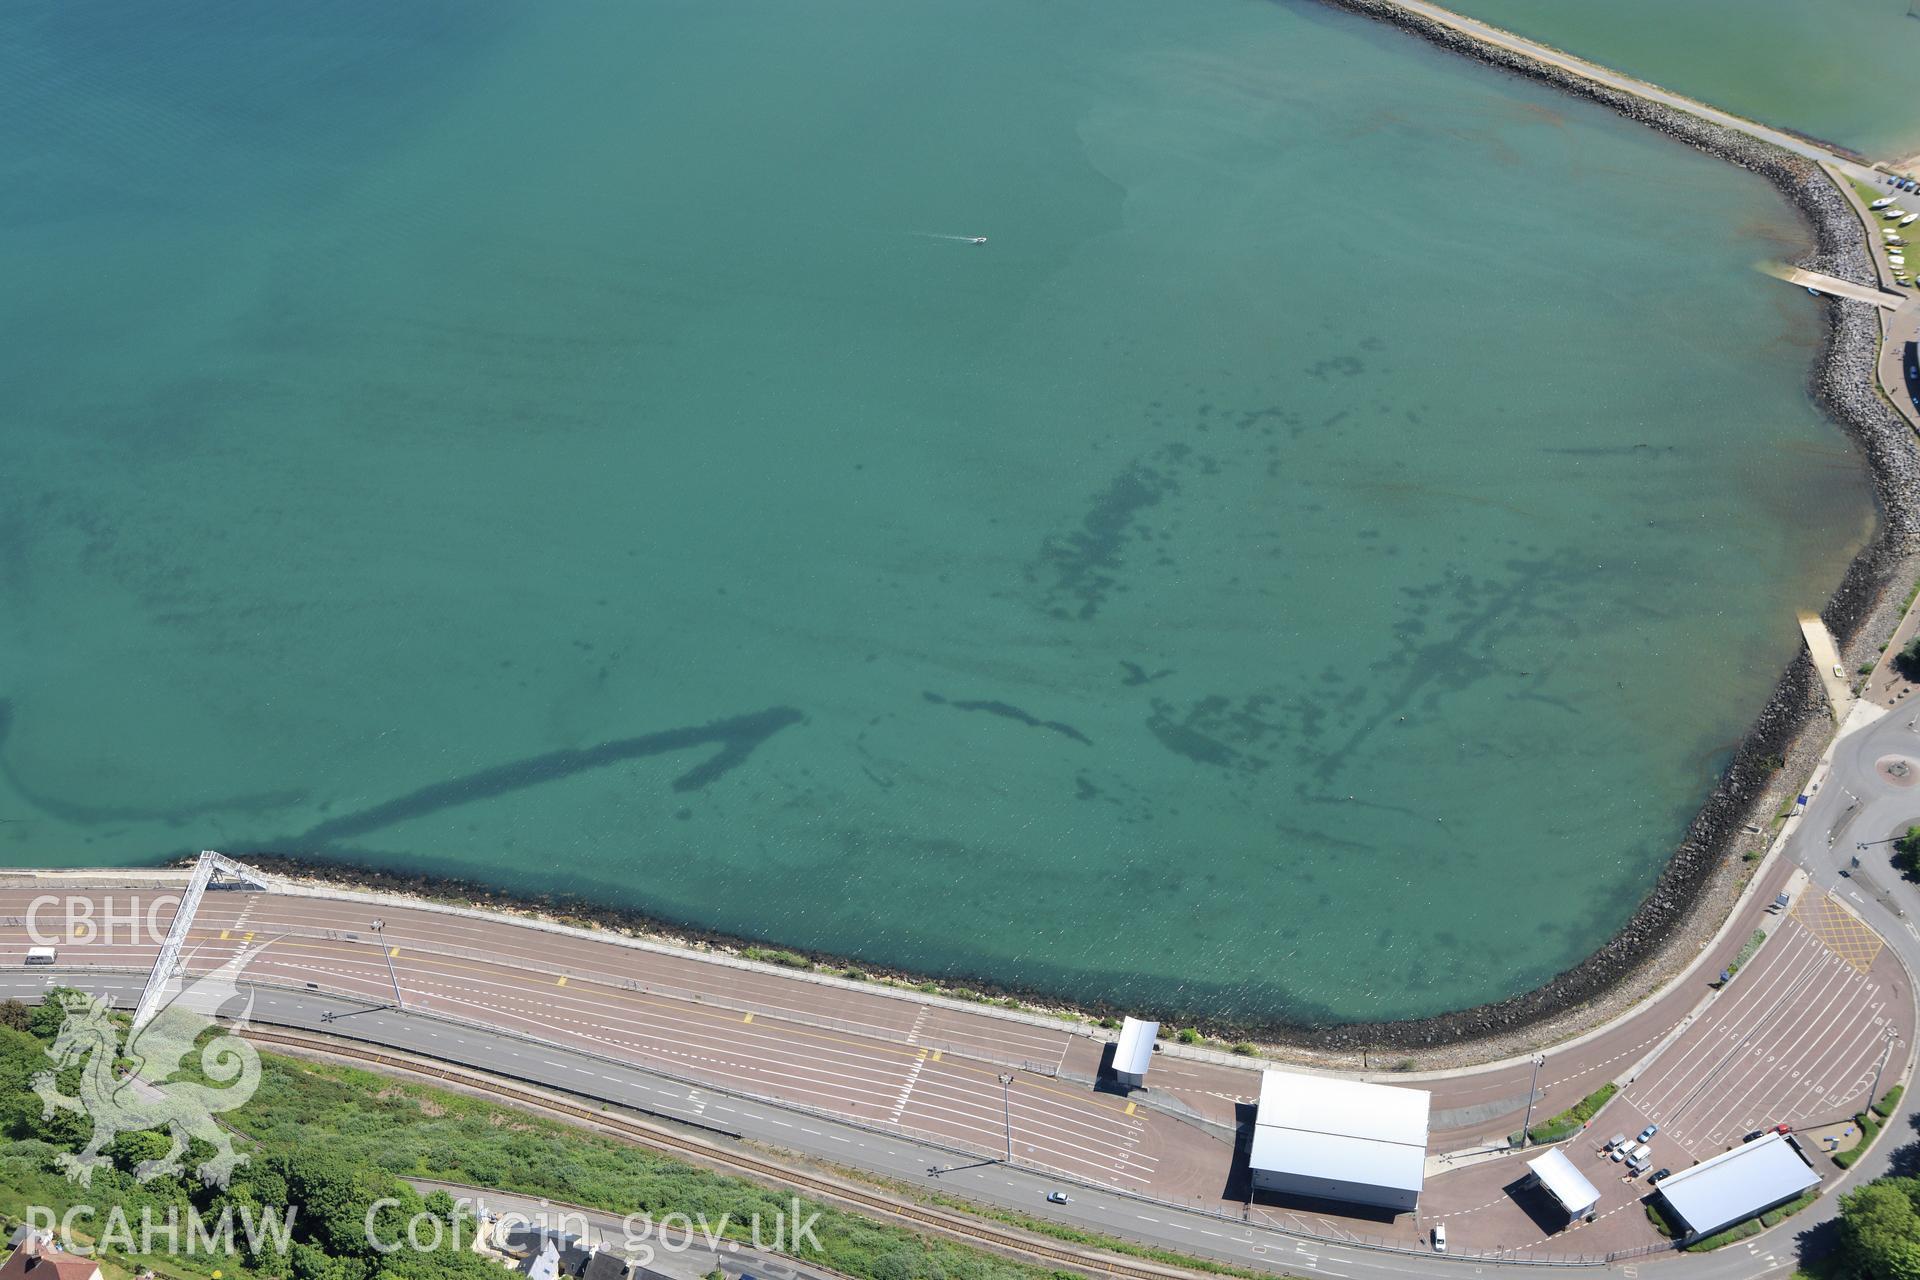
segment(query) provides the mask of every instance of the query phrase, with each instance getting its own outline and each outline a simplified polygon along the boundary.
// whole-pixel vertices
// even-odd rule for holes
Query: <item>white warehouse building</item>
[[[1709,1236],[1788,1202],[1820,1184],[1820,1176],[1794,1141],[1780,1133],[1769,1133],[1763,1137],[1710,1158],[1663,1180],[1656,1190],[1688,1240]]]
[[[1266,1071],[1263,1077],[1248,1164],[1254,1189],[1342,1201],[1402,1211],[1414,1211],[1423,1186],[1431,1095],[1424,1090],[1347,1081],[1280,1071]]]

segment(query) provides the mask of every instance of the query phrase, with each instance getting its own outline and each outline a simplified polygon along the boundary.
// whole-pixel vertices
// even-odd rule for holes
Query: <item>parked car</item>
[[[1049,1203],[1060,1204],[1067,1204],[1071,1203],[1070,1197],[1058,1190],[1053,1190],[1048,1193],[1046,1197]]]
[[[1623,1140],[1620,1144],[1614,1147],[1610,1154],[1610,1159],[1617,1163],[1625,1160],[1629,1151],[1629,1144]]]
[[[1670,1168],[1663,1167],[1653,1173],[1649,1179],[1650,1184],[1657,1183],[1669,1176],[1672,1172]]]
[[[1650,1162],[1648,1158],[1636,1155],[1629,1159],[1626,1166],[1629,1172],[1629,1177],[1637,1177],[1649,1167]]]
[[[1764,1136],[1768,1131],[1764,1129],[1760,1129],[1749,1132],[1742,1139],[1743,1143],[1755,1141]]]
[[[1650,1161],[1651,1149],[1647,1144],[1641,1143],[1634,1147],[1630,1154],[1630,1162],[1644,1164]]]
[[[1644,1144],[1650,1141],[1652,1137],[1656,1135],[1659,1130],[1659,1125],[1656,1123],[1651,1123],[1642,1130],[1638,1137],[1638,1142]]]
[[[1781,1123],[1774,1126],[1770,1131],[1784,1135],[1793,1132],[1791,1124]]]
[[[1616,1134],[1610,1138],[1603,1149],[1608,1152],[1612,1152],[1626,1144],[1627,1140],[1625,1134]]]
[[[1444,1224],[1435,1224],[1432,1235],[1432,1246],[1435,1252],[1446,1253],[1447,1247],[1446,1230]]]

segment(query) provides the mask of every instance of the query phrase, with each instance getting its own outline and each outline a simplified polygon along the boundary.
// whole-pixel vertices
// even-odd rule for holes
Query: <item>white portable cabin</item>
[[[1591,1214],[1598,1205],[1600,1193],[1559,1148],[1553,1148],[1527,1163],[1535,1182],[1557,1202],[1571,1219],[1579,1219]]]
[[[1126,1017],[1114,1050],[1113,1069],[1117,1082],[1127,1087],[1142,1087],[1151,1063],[1160,1023]]]

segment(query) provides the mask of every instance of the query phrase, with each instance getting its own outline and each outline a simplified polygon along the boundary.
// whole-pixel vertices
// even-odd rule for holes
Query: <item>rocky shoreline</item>
[[[1490,1004],[1419,1020],[1330,1026],[1200,1024],[1212,1036],[1261,1041],[1276,1056],[1350,1068],[1382,1065],[1377,1053],[1423,1069],[1454,1067],[1530,1051],[1575,1036],[1630,1009],[1694,958],[1719,927],[1745,882],[1745,854],[1770,841],[1770,820],[1810,772],[1832,734],[1818,678],[1804,653],[1785,671],[1651,892],[1616,935],[1586,960],[1532,991]],[[1920,575],[1920,453],[1912,433],[1877,391],[1878,319],[1868,304],[1829,298],[1827,340],[1809,378],[1812,394],[1860,446],[1869,462],[1881,513],[1877,534],[1855,559],[1821,614],[1852,664],[1875,656],[1903,613],[1905,591]],[[1765,178],[1806,218],[1817,246],[1802,264],[1840,278],[1875,284],[1875,271],[1854,207],[1814,162],[1698,117],[1599,85],[1511,50],[1490,46],[1384,0],[1324,0],[1333,6],[1393,24],[1440,47],[1577,95]],[[614,928],[694,947],[744,950],[757,944],[578,900],[529,901],[473,882],[278,856],[249,859],[283,874]],[[1027,1007],[1092,1016],[1116,1011],[1078,1008],[1038,993],[1007,991],[975,979],[935,983],[940,990],[1019,997]],[[917,986],[927,979],[833,956],[811,955],[817,966]]]
[[[1804,653],[1788,667],[1650,894],[1623,928],[1591,957],[1536,990],[1499,1002],[1423,1020],[1352,1025],[1280,1036],[1282,1043],[1310,1050],[1422,1050],[1421,1067],[1448,1066],[1521,1052],[1578,1034],[1631,1007],[1694,957],[1719,926],[1744,880],[1733,850],[1746,828],[1768,829],[1768,819],[1809,773],[1832,733],[1816,674]],[[1881,513],[1877,535],[1855,558],[1821,615],[1851,663],[1865,661],[1890,636],[1904,609],[1905,590],[1920,572],[1920,461],[1913,433],[1879,394],[1876,374],[1881,338],[1875,309],[1865,303],[1829,298],[1826,344],[1809,377],[1812,395],[1861,448],[1869,464]],[[1815,162],[1699,117],[1612,89],[1512,50],[1490,46],[1387,0],[1324,0],[1335,7],[1390,23],[1435,45],[1578,96],[1767,179],[1804,216],[1817,245],[1801,265],[1856,283],[1878,284],[1861,222],[1851,203]]]

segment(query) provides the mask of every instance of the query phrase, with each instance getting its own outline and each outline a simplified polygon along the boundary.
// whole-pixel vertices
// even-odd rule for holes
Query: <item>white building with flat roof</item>
[[[1578,1169],[1560,1148],[1552,1148],[1527,1163],[1535,1182],[1557,1202],[1571,1219],[1579,1219],[1592,1213],[1599,1203],[1600,1193]]]
[[[1113,1071],[1119,1084],[1131,1087],[1142,1087],[1151,1063],[1160,1023],[1125,1017],[1113,1056]]]
[[[1789,1202],[1820,1183],[1820,1176],[1788,1136],[1775,1132],[1673,1174],[1658,1184],[1658,1190],[1676,1222],[1692,1239],[1708,1236]]]
[[[1249,1159],[1251,1180],[1255,1189],[1410,1211],[1416,1208],[1423,1182],[1431,1096],[1423,1090],[1350,1081],[1269,1070],[1263,1076]]]

